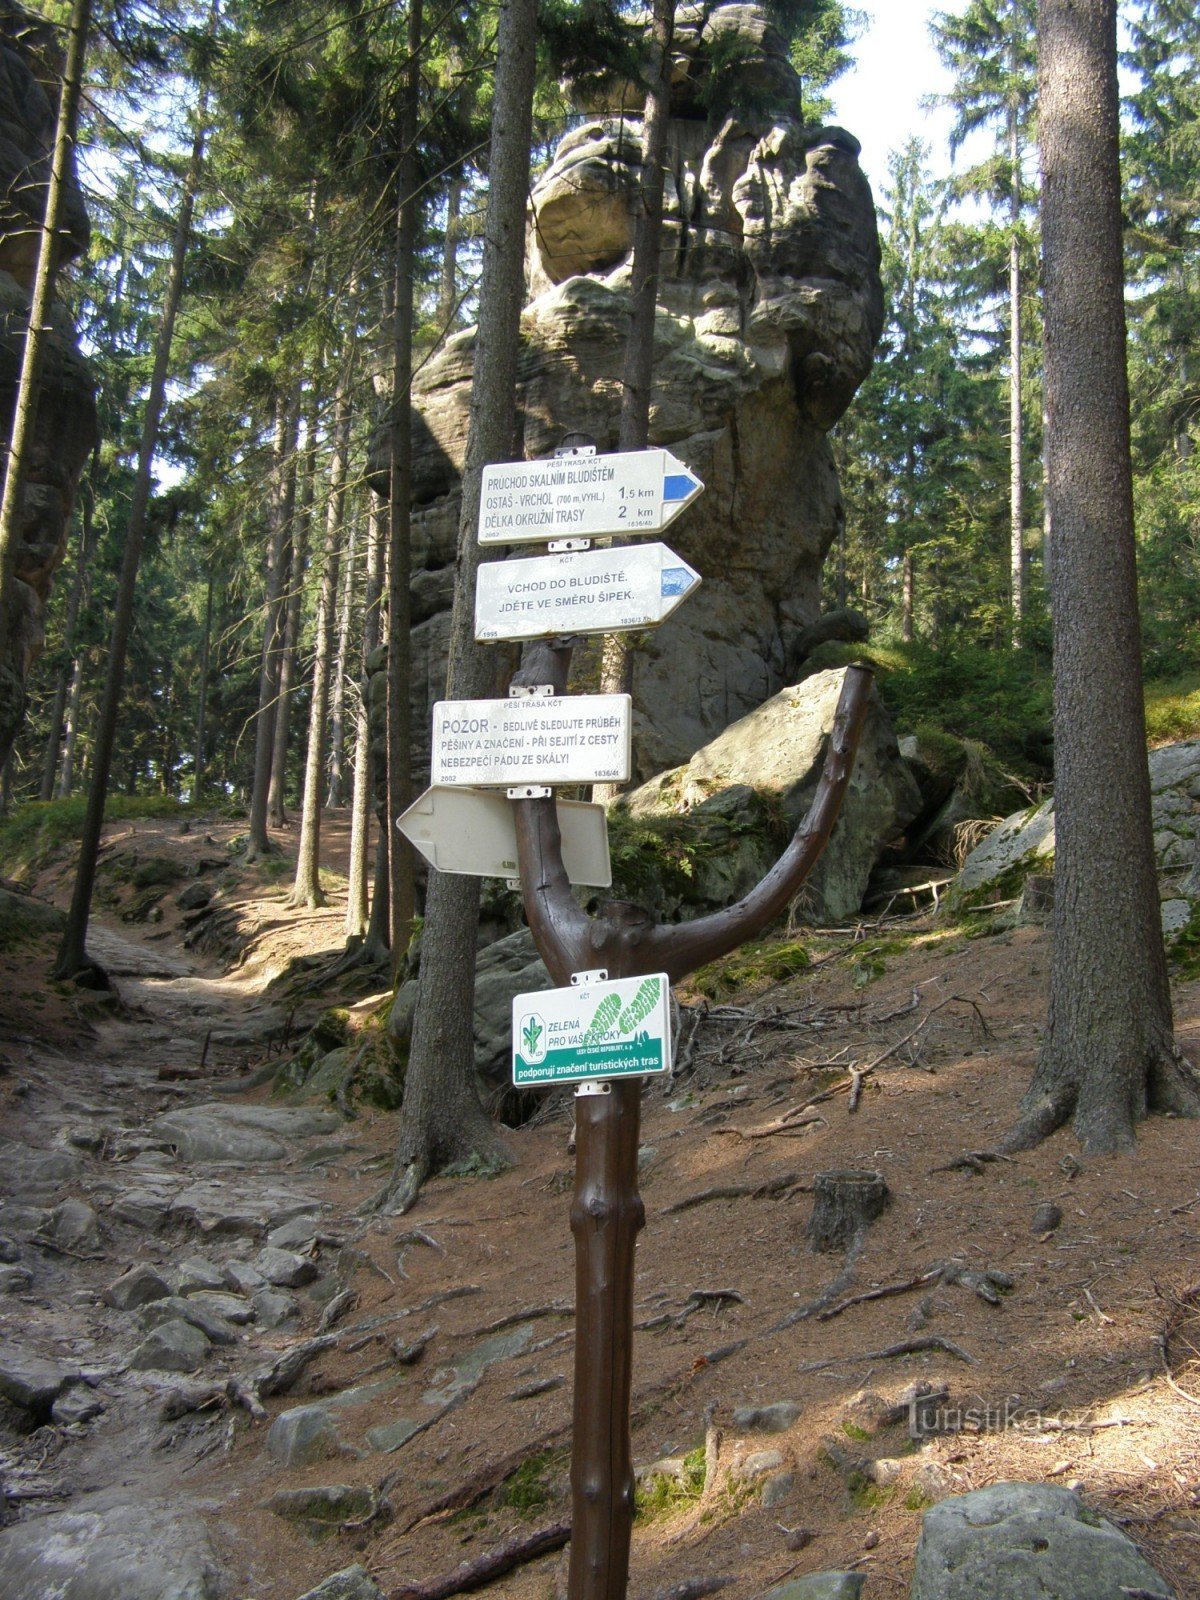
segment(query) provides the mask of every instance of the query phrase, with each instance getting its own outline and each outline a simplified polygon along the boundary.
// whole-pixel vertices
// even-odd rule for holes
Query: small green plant
[[[895,1495],[895,1485],[880,1486],[860,1472],[851,1472],[847,1479],[847,1487],[852,1502],[857,1509],[872,1510],[884,1507],[891,1503]]]
[[[904,1509],[915,1512],[923,1511],[934,1503],[932,1499],[922,1487],[914,1485],[907,1493],[903,1502]]]
[[[530,1456],[502,1483],[496,1494],[496,1504],[513,1510],[524,1516],[529,1516],[541,1510],[551,1500],[551,1491],[547,1478],[554,1459],[550,1452],[543,1451]]]
[[[847,1421],[842,1423],[843,1432],[852,1440],[861,1441],[869,1440],[871,1436],[870,1432],[859,1425]]]
[[[636,1517],[646,1520],[675,1514],[697,1501],[703,1492],[706,1476],[706,1449],[701,1445],[684,1457],[678,1473],[657,1473],[638,1486],[636,1497]]]

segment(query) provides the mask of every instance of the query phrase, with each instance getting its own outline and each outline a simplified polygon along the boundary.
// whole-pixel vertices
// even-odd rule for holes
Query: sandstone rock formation
[[[683,761],[715,734],[777,691],[790,678],[793,642],[818,615],[820,569],[843,513],[828,433],[868,371],[882,321],[878,244],[871,192],[858,164],[858,143],[841,129],[805,125],[798,80],[781,39],[756,5],[681,6],[677,16],[663,270],[657,324],[651,443],[667,446],[703,478],[708,490],[669,530],[669,541],[705,578],[704,586],[661,630],[640,640],[635,661],[636,767],[640,778]],[[597,81],[581,96],[591,117],[566,135],[532,193],[520,390],[513,456],[548,455],[569,430],[592,434],[601,452],[615,449],[632,246],[631,194],[642,156],[634,87]],[[457,481],[465,450],[475,329],[454,335],[415,379],[413,726],[417,741],[428,741],[428,704],[442,692],[458,518]],[[385,488],[383,432],[377,437],[374,482]],[[711,82],[714,58],[723,62],[718,85]]]
[[[92,377],[64,308],[56,306],[46,347],[35,436],[26,478],[16,554],[16,588],[7,654],[0,661],[0,767],[4,762],[23,717],[28,672],[41,649],[43,615],[53,576],[63,557],[77,483],[97,431]],[[57,33],[11,0],[0,0],[0,440],[7,442],[20,369],[52,151],[62,62]],[[88,223],[82,196],[73,178],[67,196],[61,261],[70,261],[87,249]]]

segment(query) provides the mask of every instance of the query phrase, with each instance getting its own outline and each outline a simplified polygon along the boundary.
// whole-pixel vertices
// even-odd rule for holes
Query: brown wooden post
[[[637,1081],[606,1084],[599,1093],[578,1093],[576,1103],[576,1179],[570,1222],[576,1243],[576,1337],[571,1478],[573,1511],[568,1600],[625,1600],[634,1505],[629,1419],[632,1368],[634,1253],[645,1212],[637,1188],[641,1087]],[[680,925],[657,926],[639,906],[610,901],[594,919],[578,905],[565,872],[554,797],[513,801],[524,910],[537,947],[555,983],[565,987],[573,974],[604,969],[610,979],[666,972],[672,982],[734,949],[763,930],[792,900],[829,840],[850,778],[872,687],[869,669],[850,667],[839,701],[822,776],[808,812],[779,862],[742,901],[711,916]],[[559,694],[565,691],[573,640],[551,640],[527,647],[516,685],[549,685]]]

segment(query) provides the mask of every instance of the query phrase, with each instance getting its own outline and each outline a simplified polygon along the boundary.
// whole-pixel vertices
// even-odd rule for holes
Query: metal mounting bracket
[[[578,987],[590,986],[607,980],[608,974],[607,969],[594,969],[571,974],[570,985]]]
[[[510,684],[509,691],[509,697],[515,699],[534,697],[552,697],[556,692],[553,685],[542,685],[530,686],[514,684]]]
[[[549,541],[546,548],[548,554],[571,553],[587,551],[591,549],[593,541],[589,538],[563,538]]]
[[[612,1091],[611,1082],[590,1080],[576,1084],[575,1093],[575,1098],[610,1095]]]
[[[529,800],[549,798],[553,791],[549,786],[525,785],[507,788],[506,795],[509,800]]]

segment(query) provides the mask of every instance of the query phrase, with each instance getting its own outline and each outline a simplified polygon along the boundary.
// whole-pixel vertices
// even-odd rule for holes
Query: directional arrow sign
[[[498,787],[627,781],[630,772],[631,704],[629,695],[535,696],[437,703],[433,707],[432,783],[436,785]]]
[[[619,630],[654,626],[663,621],[700,581],[700,575],[664,544],[652,544],[488,563],[479,568],[476,599],[475,632],[477,640],[514,640],[570,634],[608,633]]]
[[[478,541],[483,544],[534,542],[573,537],[587,538],[620,533],[650,533],[660,531],[703,491],[704,484],[667,450],[651,449],[603,456],[581,456],[492,465],[483,470]]]
[[[506,796],[496,791],[472,788],[429,787],[397,821],[397,827],[432,866],[443,872],[514,879],[519,875],[514,810]],[[558,799],[557,811],[564,865],[571,883],[602,887],[611,886],[612,870],[608,847],[606,810],[602,805]]]
[[[517,1086],[637,1076],[668,1071],[671,1062],[670,983],[665,973],[518,995],[513,998],[513,1082]]]

